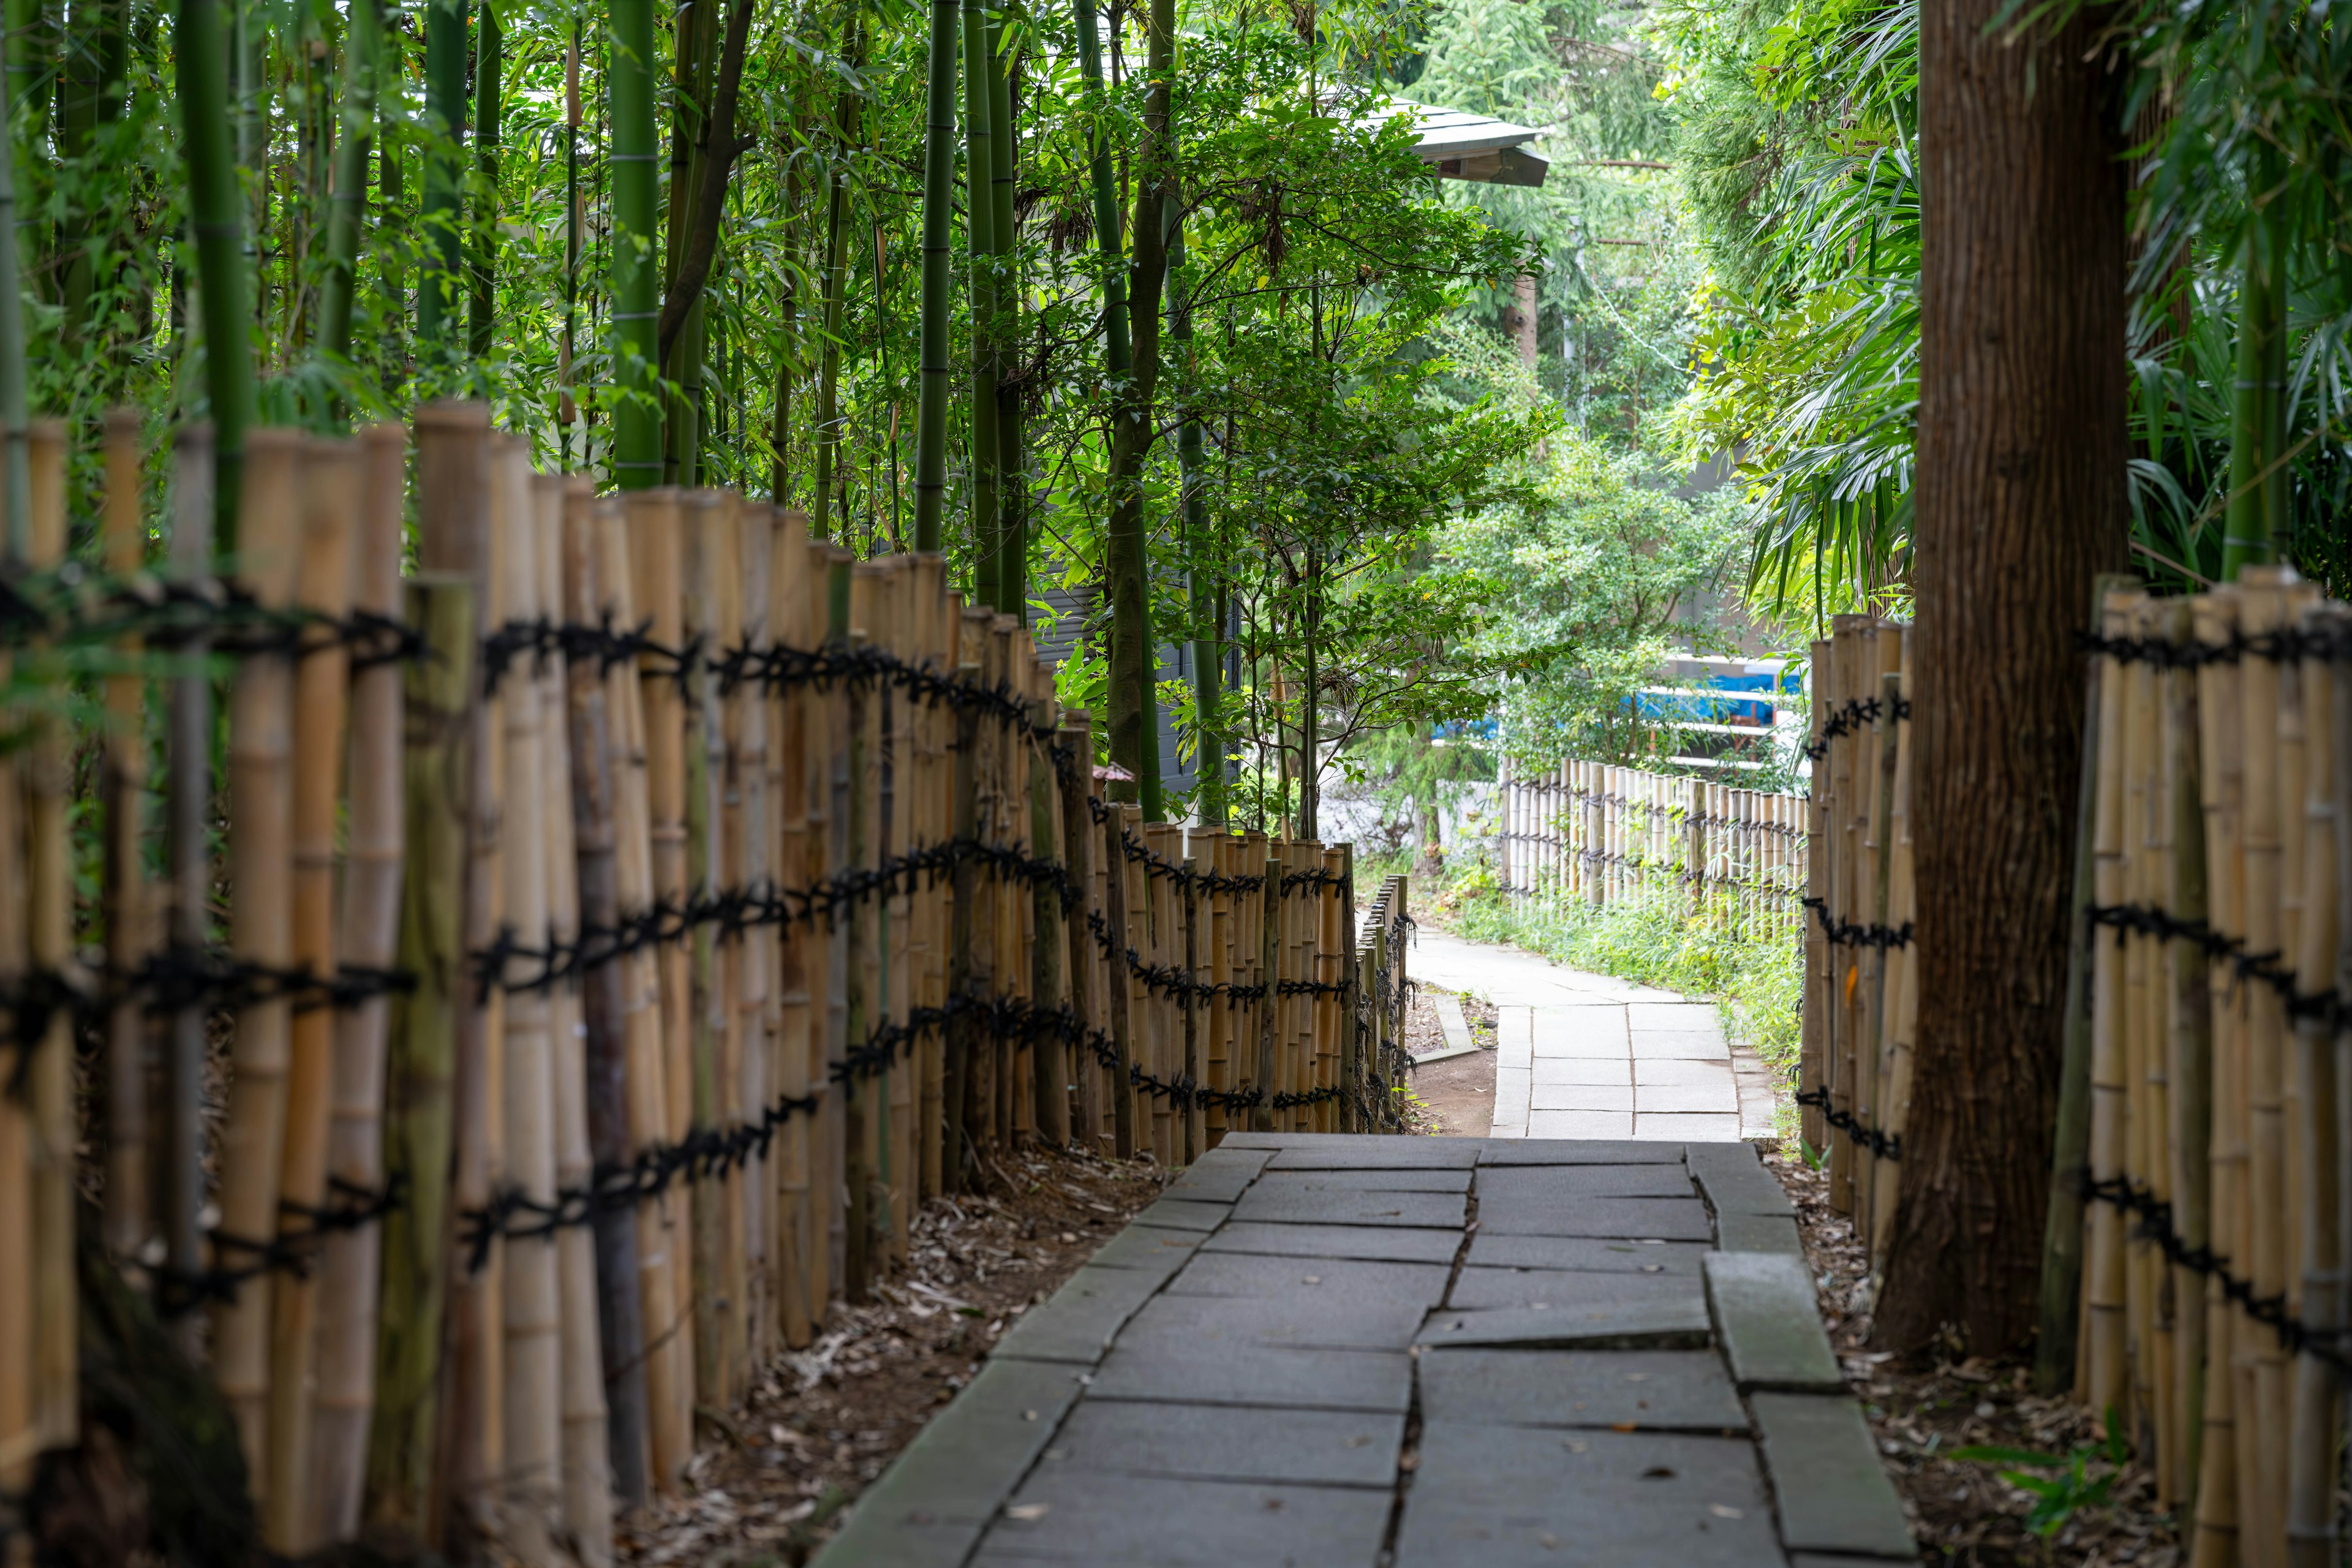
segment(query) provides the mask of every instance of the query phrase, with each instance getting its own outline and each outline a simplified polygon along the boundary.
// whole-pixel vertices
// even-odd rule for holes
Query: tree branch
[[[658,364],[667,364],[679,330],[705,287],[715,255],[731,164],[751,142],[735,135],[735,121],[752,9],[751,0],[732,0],[706,137],[702,174],[694,194],[696,205],[679,268],[658,317]]]

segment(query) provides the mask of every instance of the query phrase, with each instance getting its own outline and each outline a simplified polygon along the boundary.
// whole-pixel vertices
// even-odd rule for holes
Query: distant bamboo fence
[[[2247,567],[2235,584],[2188,598],[2152,598],[2133,586],[2105,589],[2092,652],[2074,972],[2057,1145],[2044,1335],[2071,1325],[2075,1397],[2116,1419],[2182,1525],[2189,1568],[2312,1568],[2335,1562],[2347,1323],[2345,1267],[2352,1246],[2352,611],[2282,568]],[[1900,1155],[1916,999],[1911,976],[1906,636],[1900,627],[1843,616],[1828,644],[1817,646],[1817,835],[1822,838],[1806,1016],[1807,1139],[1832,1142],[1832,1194],[1884,1259]]]
[[[1797,925],[1806,875],[1805,801],[1802,796],[1744,790],[1691,778],[1583,762],[1567,762],[1532,776],[1505,766],[1499,790],[1499,879],[1506,890],[1522,896],[1582,900],[1595,908],[1666,887],[1686,889],[1694,911],[1759,938]]]
[[[414,574],[401,576],[411,443],[397,426],[337,442],[261,429],[247,437],[232,578],[213,577],[209,450],[200,431],[179,442],[168,562],[148,563],[136,420],[109,426],[103,572],[65,571],[64,440],[37,433],[29,548],[0,593],[0,626],[21,694],[100,659],[106,727],[77,735],[61,705],[20,699],[0,761],[0,987],[11,1093],[0,1097],[0,1489],[21,1499],[37,1454],[75,1442],[77,1124],[102,1170],[104,1244],[191,1353],[207,1358],[241,1439],[268,1548],[293,1557],[373,1529],[450,1546],[491,1538],[525,1563],[610,1562],[614,1508],[679,1485],[700,1410],[731,1407],[763,1363],[905,1259],[919,1202],[988,1184],[1002,1151],[1031,1140],[1184,1163],[1234,1128],[1397,1131],[1407,914],[1402,877],[1357,910],[1349,847],[1150,825],[1100,797],[1087,714],[1061,710],[1024,629],[950,593],[940,556],[860,561],[808,536],[804,516],[719,492],[658,489],[598,498],[585,479],[541,475],[478,405],[438,405],[415,419]],[[74,908],[68,860],[78,778],[89,777],[104,853],[98,907]],[[228,660],[226,793],[212,791],[214,660]],[[71,1067],[78,1032],[102,1063],[81,1106]],[[208,1031],[227,1024],[226,1083],[207,1062]],[[149,880],[147,838],[160,825],[164,877]],[[226,1112],[208,1139],[205,1099],[226,1089]]]

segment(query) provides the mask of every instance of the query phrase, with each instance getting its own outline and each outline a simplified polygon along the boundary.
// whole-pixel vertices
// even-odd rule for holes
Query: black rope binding
[[[1826,756],[1831,742],[1875,723],[1889,710],[1880,696],[1851,699],[1828,717],[1816,741],[1803,748],[1803,755],[1816,763]],[[1907,699],[1897,698],[1892,705],[1892,719],[1898,722],[1909,721],[1913,707]]]
[[[1877,924],[1866,925],[1835,919],[1830,915],[1824,900],[1806,897],[1801,900],[1803,907],[1815,912],[1830,944],[1874,948],[1881,950],[1900,949],[1910,945],[1916,927],[1908,921],[1897,929]]]
[[[331,1236],[368,1226],[403,1207],[406,1199],[405,1182],[396,1173],[381,1191],[372,1191],[330,1176],[330,1188],[339,1201],[313,1208],[281,1199],[279,1212],[308,1223],[261,1241],[216,1229],[207,1233],[217,1259],[233,1254],[247,1260],[235,1265],[218,1261],[206,1269],[191,1272],[161,1268],[152,1268],[157,1311],[165,1318],[178,1317],[213,1301],[233,1301],[243,1285],[269,1273],[286,1273],[303,1278]]]
[[[2240,1307],[2248,1317],[2272,1330],[2284,1348],[2292,1354],[2308,1354],[2333,1368],[2340,1375],[2352,1376],[2352,1356],[2344,1346],[2345,1330],[2322,1331],[2303,1322],[2289,1312],[2285,1295],[2257,1296],[2252,1283],[2230,1272],[2227,1260],[2206,1247],[2189,1247],[2173,1228],[2171,1204],[2155,1196],[2152,1191],[2126,1178],[2100,1181],[2085,1167],[2075,1175],[2084,1199],[2114,1207],[2137,1219],[2137,1237],[2155,1245],[2169,1263],[2219,1281],[2225,1299]]]
[[[1829,1090],[1822,1087],[1811,1090],[1799,1090],[1792,1096],[1797,1105],[1819,1108],[1830,1126],[1879,1158],[1898,1162],[1902,1159],[1900,1135],[1883,1131],[1868,1125],[1850,1112],[1832,1109]]]

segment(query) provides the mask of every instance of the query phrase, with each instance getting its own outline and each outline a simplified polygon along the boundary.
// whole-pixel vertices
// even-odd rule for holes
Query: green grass
[[[1597,910],[1579,900],[1510,898],[1498,889],[1487,862],[1454,861],[1440,881],[1416,877],[1407,904],[1415,916],[1473,940],[1513,945],[1575,968],[1715,1001],[1721,1009],[1727,1036],[1755,1052],[1784,1084],[1798,1058],[1802,968],[1801,928],[1790,921],[1769,938],[1740,937],[1720,921],[1694,915],[1688,893],[1671,885],[1649,889]],[[1380,874],[1408,868],[1401,857],[1396,863],[1364,866],[1374,888]],[[1793,1131],[1792,1107],[1781,1106],[1784,1134]]]

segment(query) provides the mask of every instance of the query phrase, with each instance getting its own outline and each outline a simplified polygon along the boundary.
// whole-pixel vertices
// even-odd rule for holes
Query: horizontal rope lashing
[[[2240,1307],[2252,1320],[2272,1330],[2284,1348],[2294,1354],[2308,1354],[2335,1370],[2340,1375],[2352,1376],[2352,1356],[2340,1343],[2352,1331],[2315,1329],[2291,1314],[2284,1293],[2258,1297],[2252,1283],[2230,1272],[2227,1260],[2206,1247],[2187,1245],[2172,1226],[2172,1205],[2157,1197],[2151,1189],[2121,1177],[2105,1181],[2095,1178],[2087,1168],[2077,1171],[2075,1179],[2085,1200],[2105,1204],[2138,1219],[2138,1237],[2156,1246],[2170,1263],[2220,1282],[2225,1299]]]
[[[1877,723],[1886,710],[1882,698],[1873,696],[1850,700],[1827,718],[1816,741],[1803,748],[1803,754],[1810,760],[1818,762],[1825,758],[1831,741],[1861,731],[1864,725]],[[1909,700],[1897,698],[1893,705],[1892,717],[1897,722],[1910,720],[1912,710]]]
[[[1885,1132],[1871,1127],[1850,1112],[1833,1109],[1829,1091],[1824,1086],[1813,1089],[1796,1091],[1792,1098],[1797,1105],[1819,1108],[1830,1126],[1880,1158],[1899,1162],[1901,1157],[1901,1134]]]
[[[1034,739],[1050,742],[1061,733],[1056,727],[1032,722],[1029,700],[1004,679],[989,687],[902,658],[873,646],[831,645],[814,649],[744,644],[712,651],[699,634],[673,647],[653,639],[649,618],[632,628],[616,626],[609,615],[594,624],[557,622],[546,617],[506,622],[483,637],[481,649],[485,690],[493,691],[508,669],[525,656],[542,658],[561,653],[568,660],[591,661],[605,671],[625,663],[637,663],[642,673],[687,684],[703,673],[715,677],[722,692],[751,683],[773,692],[801,688],[866,687],[887,683],[901,689],[913,700],[958,710],[970,709],[1009,724]]]
[[[2266,662],[2286,663],[2312,659],[2340,663],[2352,658],[2352,637],[2326,631],[2290,627],[2250,635],[2232,628],[2227,639],[2216,644],[2195,639],[2179,643],[2162,638],[2107,637],[2092,634],[2077,634],[2076,646],[2086,654],[2114,658],[2122,663],[2146,663],[2160,668],[2194,669],[2215,664],[2234,664],[2249,657]]]
[[[2310,993],[2297,989],[2295,972],[2283,963],[2279,951],[2248,952],[2244,939],[2221,935],[2200,920],[2184,920],[2152,905],[2090,905],[2085,912],[2090,926],[2114,929],[2118,942],[2130,935],[2150,936],[2168,941],[2186,941],[2197,946],[2213,962],[2227,964],[2238,978],[2262,983],[2282,997],[2286,1014],[2292,1019],[2316,1019],[2339,1031],[2352,1026],[2352,1001],[2335,989]]]
[[[156,1310],[166,1318],[177,1317],[213,1300],[233,1300],[241,1285],[269,1273],[289,1273],[302,1278],[328,1238],[336,1234],[358,1230],[403,1207],[406,1197],[405,1182],[397,1174],[378,1192],[358,1187],[331,1175],[330,1189],[343,1201],[314,1208],[280,1199],[280,1212],[310,1223],[266,1239],[245,1238],[217,1228],[206,1233],[217,1257],[225,1253],[244,1256],[250,1260],[233,1266],[220,1263],[193,1273],[158,1266],[148,1270],[155,1284]]]
[[[675,1184],[702,1182],[766,1154],[776,1132],[794,1117],[814,1113],[823,1099],[811,1094],[778,1097],[755,1119],[723,1129],[697,1129],[680,1142],[652,1145],[622,1166],[600,1166],[585,1183],[559,1189],[551,1201],[535,1200],[519,1189],[503,1189],[488,1205],[460,1212],[461,1234],[473,1269],[481,1268],[496,1238],[528,1239],[591,1222],[596,1214],[657,1196]],[[888,1070],[916,1042],[961,1020],[972,1020],[991,1039],[1012,1042],[1053,1038],[1088,1049],[1103,1067],[1117,1069],[1116,1044],[1066,1005],[1047,1008],[1018,996],[1002,994],[982,998],[952,995],[943,1006],[917,1009],[908,1019],[881,1024],[827,1069],[829,1080],[845,1089]],[[1213,1090],[1186,1077],[1166,1081],[1129,1063],[1129,1086],[1181,1109],[1204,1108],[1249,1109],[1270,1101],[1264,1089]],[[1276,1093],[1269,1100],[1276,1110],[1318,1103],[1340,1094],[1336,1086],[1297,1094]]]
[[[363,610],[334,615],[302,606],[263,606],[248,588],[228,578],[194,584],[144,574],[94,574],[72,563],[12,582],[0,577],[0,647],[20,648],[40,644],[88,647],[136,639],[150,652],[195,651],[225,657],[302,656],[340,647],[350,651],[355,668],[413,660],[424,653],[420,634],[395,618]]]
[[[667,899],[623,918],[615,926],[588,925],[572,940],[525,947],[509,927],[492,944],[467,955],[480,994],[494,988],[512,993],[541,990],[645,949],[681,941],[698,930],[715,928],[721,936],[738,936],[755,929],[829,922],[853,904],[933,887],[962,864],[976,864],[994,875],[1054,891],[1066,910],[1076,906],[1078,894],[1065,865],[1019,848],[972,839],[954,839],[891,856],[876,866],[841,872],[803,889],[782,889],[769,885],[727,889],[691,897],[683,904]],[[517,960],[537,967],[519,976],[508,973]]]
[[[374,996],[411,992],[416,976],[405,971],[342,966],[331,974],[320,974],[304,966],[269,966],[212,949],[166,948],[152,953],[130,972],[76,967],[64,971],[42,968],[0,982],[0,1007],[12,1015],[0,1043],[38,1041],[59,1014],[70,1016],[78,1025],[100,1020],[125,1004],[136,1004],[149,1013],[168,1014],[193,1008],[239,1008],[286,999],[299,1012],[320,1007],[349,1009]]]
[[[1914,922],[1906,921],[1897,929],[1879,924],[1864,924],[1834,919],[1829,914],[1825,900],[1809,897],[1801,900],[1802,906],[1815,912],[1830,944],[1875,948],[1881,950],[1906,948],[1914,938]]]

